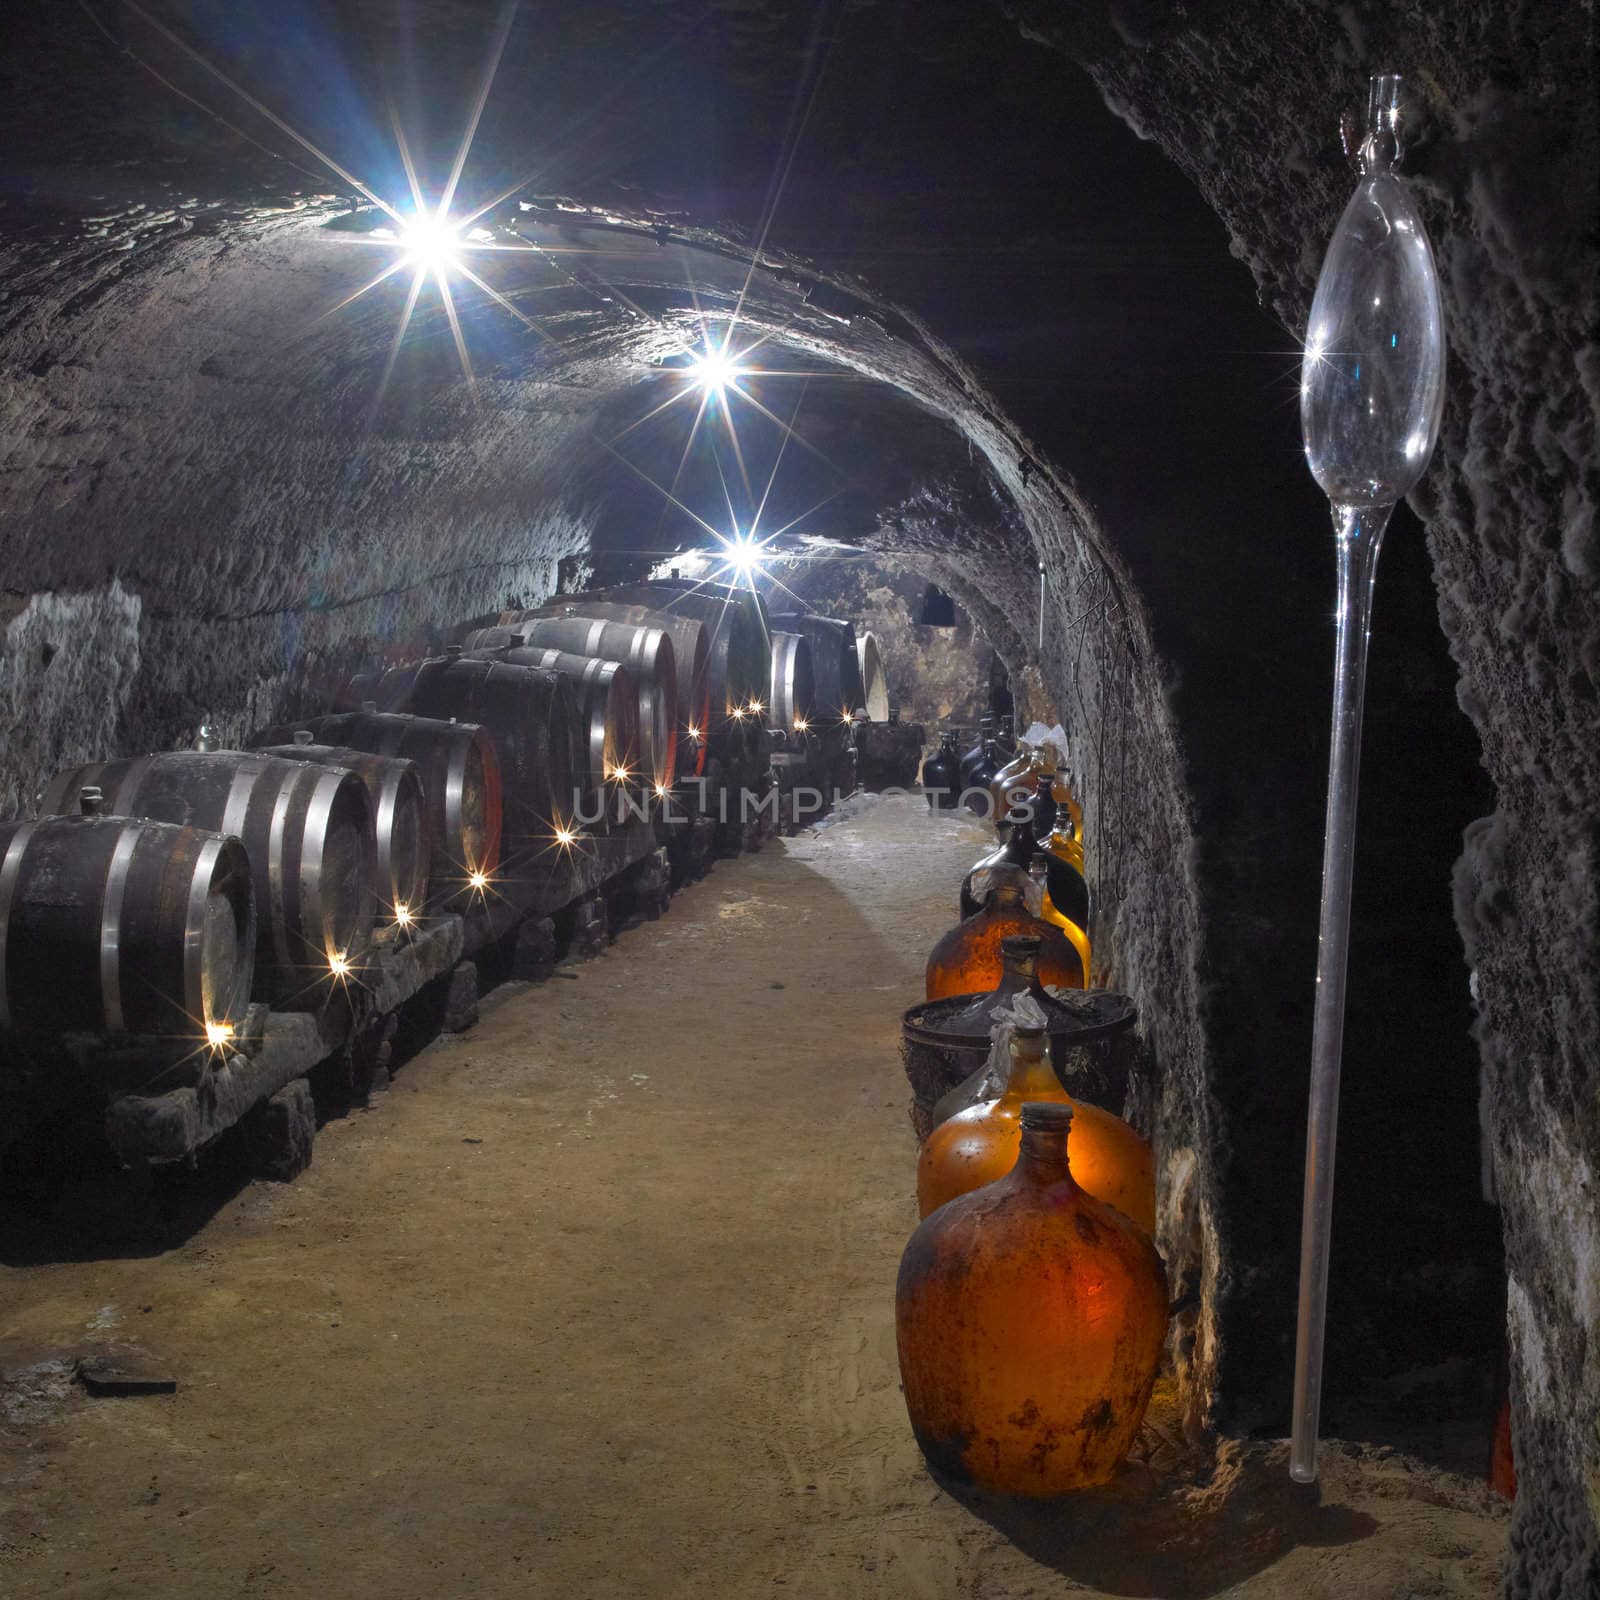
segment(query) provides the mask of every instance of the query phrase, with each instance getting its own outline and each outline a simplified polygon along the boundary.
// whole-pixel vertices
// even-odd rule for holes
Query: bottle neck
[[[1010,1064],[1005,1093],[1021,1100],[1056,1098],[1061,1094],[1061,1086],[1045,1050],[1029,1048],[1020,1041],[1013,1039],[1010,1054]],[[1043,1041],[1029,1041],[1035,1047]]]
[[[1038,1186],[1064,1184],[1076,1188],[1068,1160],[1068,1133],[1064,1130],[1032,1128],[1023,1123],[1019,1155],[1015,1170],[1024,1180]]]
[[[1016,955],[1006,948],[1007,940],[1002,943],[1002,957],[1005,985],[1008,989],[1017,990],[1031,987],[1036,979],[1037,957],[1035,953]]]
[[[1363,141],[1357,153],[1363,176],[1391,172],[1397,165],[1401,149],[1399,122],[1401,79],[1395,75],[1382,75],[1371,78]]]
[[[1034,842],[1030,832],[1024,827],[1014,827],[1002,847],[1000,853],[1002,859],[1026,869],[1034,852]]]

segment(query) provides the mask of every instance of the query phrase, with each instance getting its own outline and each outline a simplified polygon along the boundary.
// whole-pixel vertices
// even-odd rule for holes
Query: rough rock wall
[[[427,408],[371,415],[388,323],[374,314],[331,327],[317,315],[336,298],[326,272],[306,267],[280,217],[221,226],[213,211],[132,207],[50,248],[17,243],[7,255],[9,295],[0,317],[8,379],[0,399],[5,480],[0,530],[8,597],[0,671],[8,716],[0,758],[0,809],[19,810],[61,766],[112,752],[161,748],[188,741],[206,720],[228,741],[329,691],[366,651],[390,641],[413,650],[460,617],[494,608],[507,591],[550,593],[558,559],[586,543],[594,512],[574,486],[569,438],[585,424],[580,410],[538,382],[496,384],[492,407],[445,389]],[[494,454],[511,463],[522,494],[483,504],[474,487],[478,466]]]
[[[1411,74],[1413,123],[1406,160],[1439,256],[1452,347],[1449,400],[1437,458],[1414,503],[1427,525],[1442,624],[1460,671],[1459,698],[1479,733],[1499,804],[1468,831],[1456,878],[1456,914],[1478,987],[1485,1112],[1506,1239],[1519,1493],[1506,1581],[1508,1594],[1573,1597],[1600,1593],[1600,1261],[1595,1174],[1600,1164],[1600,669],[1600,447],[1600,346],[1596,346],[1596,97],[1593,5],[1181,6],[1142,0],[1071,9],[1041,0],[1005,0],[1025,31],[1084,64],[1112,108],[1173,156],[1217,210],[1268,302],[1290,330],[1302,328],[1324,245],[1353,182],[1336,145],[1339,111],[1361,101],[1366,73],[1393,69]]]
[[[892,704],[898,708],[900,721],[923,725],[927,748],[936,748],[940,726],[973,727],[988,710],[990,673],[996,652],[964,615],[954,627],[925,626],[916,621],[928,579],[892,560],[863,556],[798,562],[778,568],[778,577],[816,611],[853,620],[858,633],[869,631],[878,639]]]

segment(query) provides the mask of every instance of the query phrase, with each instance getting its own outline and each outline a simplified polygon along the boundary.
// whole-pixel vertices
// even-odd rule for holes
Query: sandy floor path
[[[607,955],[538,986],[499,990],[474,1030],[419,1054],[369,1110],[323,1128],[312,1169],[292,1186],[250,1185],[183,1244],[154,1257],[0,1268],[0,1509],[0,1593],[16,1598],[328,1596],[380,1600],[547,1595],[589,1600],[888,1597],[939,1600],[1067,1595],[1461,1597],[1492,1593],[1506,1519],[1477,1489],[1371,1450],[1337,1456],[1321,1510],[1295,1507],[1265,1446],[1182,1464],[1176,1475],[1135,1468],[1115,1491],[1043,1517],[956,1503],[927,1478],[903,1418],[893,1349],[893,1273],[916,1212],[897,1018],[919,996],[922,955],[949,920],[955,880],[983,843],[974,824],[928,820],[915,802],[881,802],[854,819],[731,864],[677,899],[664,921],[626,934]],[[179,1379],[172,1397],[90,1401],[66,1376],[73,1357],[119,1351]]]

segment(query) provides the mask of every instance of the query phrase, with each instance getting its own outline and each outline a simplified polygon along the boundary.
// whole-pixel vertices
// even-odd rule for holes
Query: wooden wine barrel
[[[816,714],[816,693],[811,643],[803,634],[774,630],[771,641],[771,683],[765,719],[770,727],[788,733],[812,722]]]
[[[366,785],[373,810],[376,852],[373,886],[379,921],[419,918],[428,902],[430,860],[426,798],[418,771],[411,761],[344,747],[316,743],[313,730],[297,729],[291,744],[251,745],[264,753],[353,771]]]
[[[48,814],[77,811],[84,786],[99,786],[109,812],[210,829],[239,838],[248,854],[257,913],[255,996],[285,1010],[318,1009],[343,967],[358,968],[372,937],[375,846],[371,805],[365,785],[351,772],[253,752],[226,751],[179,751],[80,766],[58,775],[47,789],[42,808]]]
[[[298,729],[308,729],[322,745],[361,751],[415,765],[426,801],[430,891],[433,903],[440,904],[464,890],[473,873],[493,874],[501,861],[502,783],[498,753],[488,731],[476,723],[365,709],[315,717],[303,723],[268,728],[251,737],[252,746],[291,743]]]
[[[706,759],[711,687],[709,658],[710,634],[704,622],[686,614],[580,595],[565,598],[535,610],[503,614],[501,621],[515,630],[523,619],[569,614],[662,629],[672,642],[676,675],[676,769],[679,774],[703,774]]]
[[[871,721],[886,723],[889,719],[889,701],[888,684],[877,639],[870,631],[863,631],[856,639],[859,673],[863,689],[863,698],[860,703],[866,710]]]
[[[557,614],[552,610],[529,615],[509,626],[523,638],[525,646],[615,661],[627,668],[636,690],[639,765],[649,782],[670,785],[675,781],[677,760],[677,663],[671,639],[664,629],[651,625],[583,615],[573,608]]]
[[[605,588],[579,598],[583,601],[607,601],[637,605],[696,618],[710,630],[708,727],[711,755],[735,762],[762,754],[762,719],[749,713],[750,703],[767,699],[771,675],[769,629],[763,604],[753,591],[682,579],[659,579],[637,584]]]
[[[395,677],[405,680],[399,708],[423,716],[474,722],[487,729],[495,744],[503,780],[502,809],[505,856],[536,861],[556,848],[555,829],[571,818],[580,804],[588,766],[582,723],[569,680],[557,673],[497,660],[466,657],[458,652],[386,673],[385,684]]]
[[[208,1026],[220,1031],[241,1027],[250,998],[257,932],[249,862],[238,839],[193,827],[98,814],[0,823],[0,1028],[53,1033],[98,1032],[158,1037],[182,1053],[206,1043]]]
[[[818,717],[823,727],[850,721],[856,709],[864,706],[865,698],[853,626],[850,622],[808,614],[785,613],[773,615],[771,622],[776,629],[804,634],[811,641],[816,687]]]
[[[590,796],[601,793],[608,782],[640,782],[643,765],[640,752],[637,685],[628,669],[618,662],[523,644],[515,625],[479,629],[468,635],[465,652],[472,657],[490,658],[557,672],[570,680],[583,723],[587,754],[586,788]]]

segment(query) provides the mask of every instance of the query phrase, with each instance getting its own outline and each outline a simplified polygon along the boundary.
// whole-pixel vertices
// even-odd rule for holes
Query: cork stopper
[[[312,730],[306,729],[298,729],[293,732],[293,743],[298,746],[308,746],[314,743],[315,736]]]
[[[101,815],[105,807],[105,799],[103,791],[99,786],[87,785],[79,789],[79,802],[81,814],[89,817]]]
[[[374,700],[365,700],[361,702],[360,710],[365,714],[372,714],[378,712],[378,703]]]
[[[1046,1046],[1046,1031],[1043,1026],[1021,1023],[1013,1025],[1010,1040],[1010,1048],[1012,1055],[1027,1060],[1042,1059]]]

